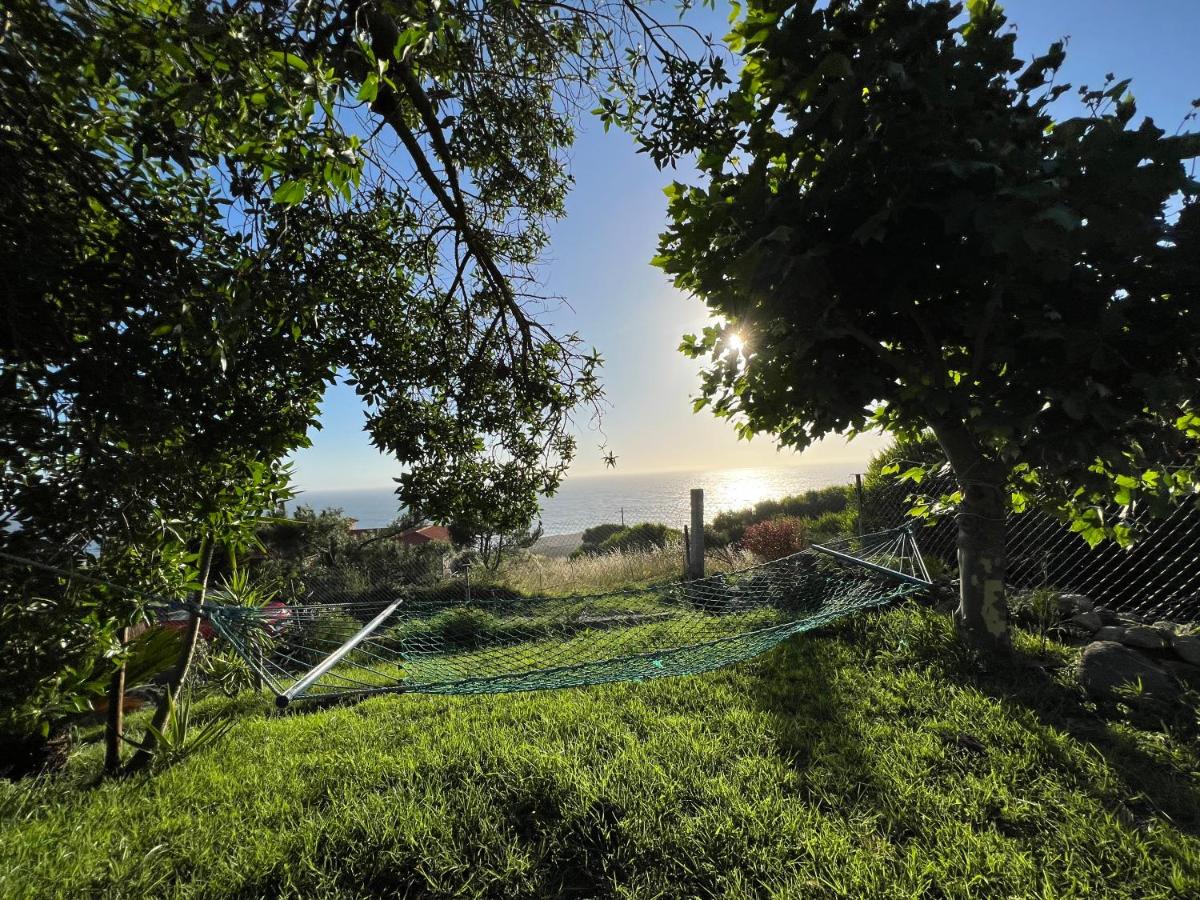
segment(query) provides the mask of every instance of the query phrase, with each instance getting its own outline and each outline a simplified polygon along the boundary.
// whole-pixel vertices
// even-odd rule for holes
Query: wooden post
[[[864,533],[863,483],[861,474],[855,474],[855,482],[858,512],[857,521],[858,519],[858,535],[861,540]]]
[[[690,495],[691,509],[691,520],[688,549],[689,578],[696,579],[704,577],[704,489],[691,489]]]
[[[112,676],[109,687],[105,740],[105,749],[104,772],[109,775],[119,774],[121,767],[121,747],[123,731],[123,711],[125,687],[125,663],[123,660]],[[119,628],[118,638],[123,648],[128,641],[129,627]]]

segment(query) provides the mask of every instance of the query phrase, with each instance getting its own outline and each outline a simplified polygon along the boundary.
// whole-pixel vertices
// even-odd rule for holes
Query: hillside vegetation
[[[61,778],[4,785],[0,794],[0,895],[7,897],[143,896],[674,897],[1185,897],[1200,889],[1200,789],[1194,723],[1111,720],[1083,700],[1064,665],[1071,651],[1018,636],[1021,652],[1013,663],[981,670],[960,647],[945,616],[912,603],[795,639],[761,659],[707,675],[539,694],[472,697],[394,696],[322,711],[270,716],[256,698],[203,702],[196,714],[214,716],[228,702],[241,718],[227,738],[164,773],[95,785],[100,748],[82,749]]]

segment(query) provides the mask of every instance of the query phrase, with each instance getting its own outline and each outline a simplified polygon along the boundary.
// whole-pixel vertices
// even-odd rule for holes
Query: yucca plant
[[[177,702],[168,691],[164,701],[167,706],[167,717],[161,729],[148,724],[141,743],[124,736],[124,740],[140,750],[146,750],[152,754],[152,764],[155,769],[165,769],[218,742],[234,726],[234,720],[227,718],[211,719],[193,730],[191,719],[191,702],[188,695],[182,694]]]
[[[218,689],[227,696],[233,697],[245,690],[255,687],[255,674],[245,660],[234,652],[226,651],[209,652],[200,664],[200,671],[205,681]]]

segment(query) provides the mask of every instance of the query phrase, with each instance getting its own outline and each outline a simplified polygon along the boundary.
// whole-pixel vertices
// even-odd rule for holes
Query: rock
[[[1200,666],[1195,666],[1177,659],[1170,659],[1162,661],[1162,666],[1185,686],[1193,690],[1200,690]]]
[[[1089,633],[1095,632],[1101,628],[1103,623],[1101,617],[1093,611],[1086,611],[1075,614],[1070,620],[1071,623],[1085,630]]]
[[[1125,629],[1125,633],[1120,642],[1126,646],[1146,649],[1160,649],[1166,646],[1166,640],[1160,632],[1152,626],[1140,625],[1134,625]]]
[[[1121,621],[1121,617],[1114,611],[1104,606],[1098,606],[1093,610],[1100,615],[1104,625],[1118,625]]]
[[[1095,632],[1094,639],[1097,641],[1112,641],[1121,642],[1126,630],[1125,627],[1113,625],[1106,625]]]
[[[1063,593],[1057,595],[1056,600],[1061,615],[1066,616],[1093,611],[1095,606],[1094,602],[1084,595]]]
[[[1175,623],[1163,620],[1153,622],[1152,626],[1165,635],[1168,639],[1179,631],[1179,626]]]
[[[1144,701],[1170,702],[1178,698],[1181,689],[1167,671],[1136,651],[1120,643],[1108,641],[1096,641],[1083,648],[1078,665],[1078,676],[1087,692],[1098,699],[1123,701],[1135,705]],[[1140,693],[1130,689],[1140,681]]]
[[[1171,641],[1171,647],[1179,659],[1196,666],[1200,666],[1200,636],[1183,636],[1175,635]]]

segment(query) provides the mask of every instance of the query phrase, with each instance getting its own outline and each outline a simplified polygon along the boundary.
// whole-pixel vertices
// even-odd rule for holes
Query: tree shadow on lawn
[[[1183,730],[1191,743],[1197,742],[1195,710],[1191,710],[1192,723],[1184,723],[1190,711],[1183,706],[1148,705],[1125,716],[1113,705],[1089,703],[1081,687],[1062,683],[1054,675],[1045,658],[1015,649],[1010,659],[972,666],[964,681],[1002,703],[1017,704],[1034,716],[1041,724],[1070,735],[1075,740],[1096,749],[1130,793],[1120,800],[1115,812],[1139,824],[1158,817],[1191,836],[1200,837],[1200,792],[1194,780],[1166,759],[1157,757],[1139,745],[1132,729],[1163,736],[1168,727]],[[1122,731],[1122,719],[1130,728]]]
[[[775,743],[773,754],[797,774],[790,786],[795,798],[828,819],[841,823],[840,830],[854,818],[874,818],[882,837],[897,845],[918,837],[918,828],[901,814],[890,796],[891,788],[877,771],[878,750],[864,731],[864,718],[857,706],[864,698],[855,695],[855,683],[846,680],[847,662],[845,645],[828,639],[832,628],[795,636],[757,662],[751,703],[771,717]]]
[[[857,770],[840,784],[847,802],[870,796],[874,812],[882,812],[894,837],[912,833],[910,827],[891,816],[914,798],[890,771],[883,753],[923,755],[928,766],[983,774],[990,766],[988,741],[1007,742],[1008,738],[947,709],[904,692],[915,685],[973,688],[1005,709],[993,722],[1015,721],[1024,729],[1040,757],[1127,823],[1139,826],[1158,818],[1187,834],[1200,837],[1200,792],[1193,776],[1163,749],[1159,755],[1141,746],[1132,728],[1141,728],[1151,741],[1163,732],[1159,713],[1180,722],[1180,710],[1149,709],[1127,720],[1130,729],[1087,702],[1081,688],[1056,680],[1044,658],[1017,650],[1007,659],[979,660],[959,644],[947,617],[923,610],[904,620],[887,613],[852,618],[822,631],[792,639],[766,660],[756,702],[777,719],[779,753],[807,776],[805,767],[829,753]],[[1120,785],[1082,769],[1049,734],[1037,733],[1036,725],[1046,726],[1096,750]],[[846,676],[847,660],[838,653],[859,654],[860,682]],[[1004,831],[1003,816],[997,811],[995,825]],[[1189,739],[1195,741],[1196,722],[1192,721]],[[841,637],[841,641],[820,640],[821,635]],[[847,704],[859,708],[848,715]]]

